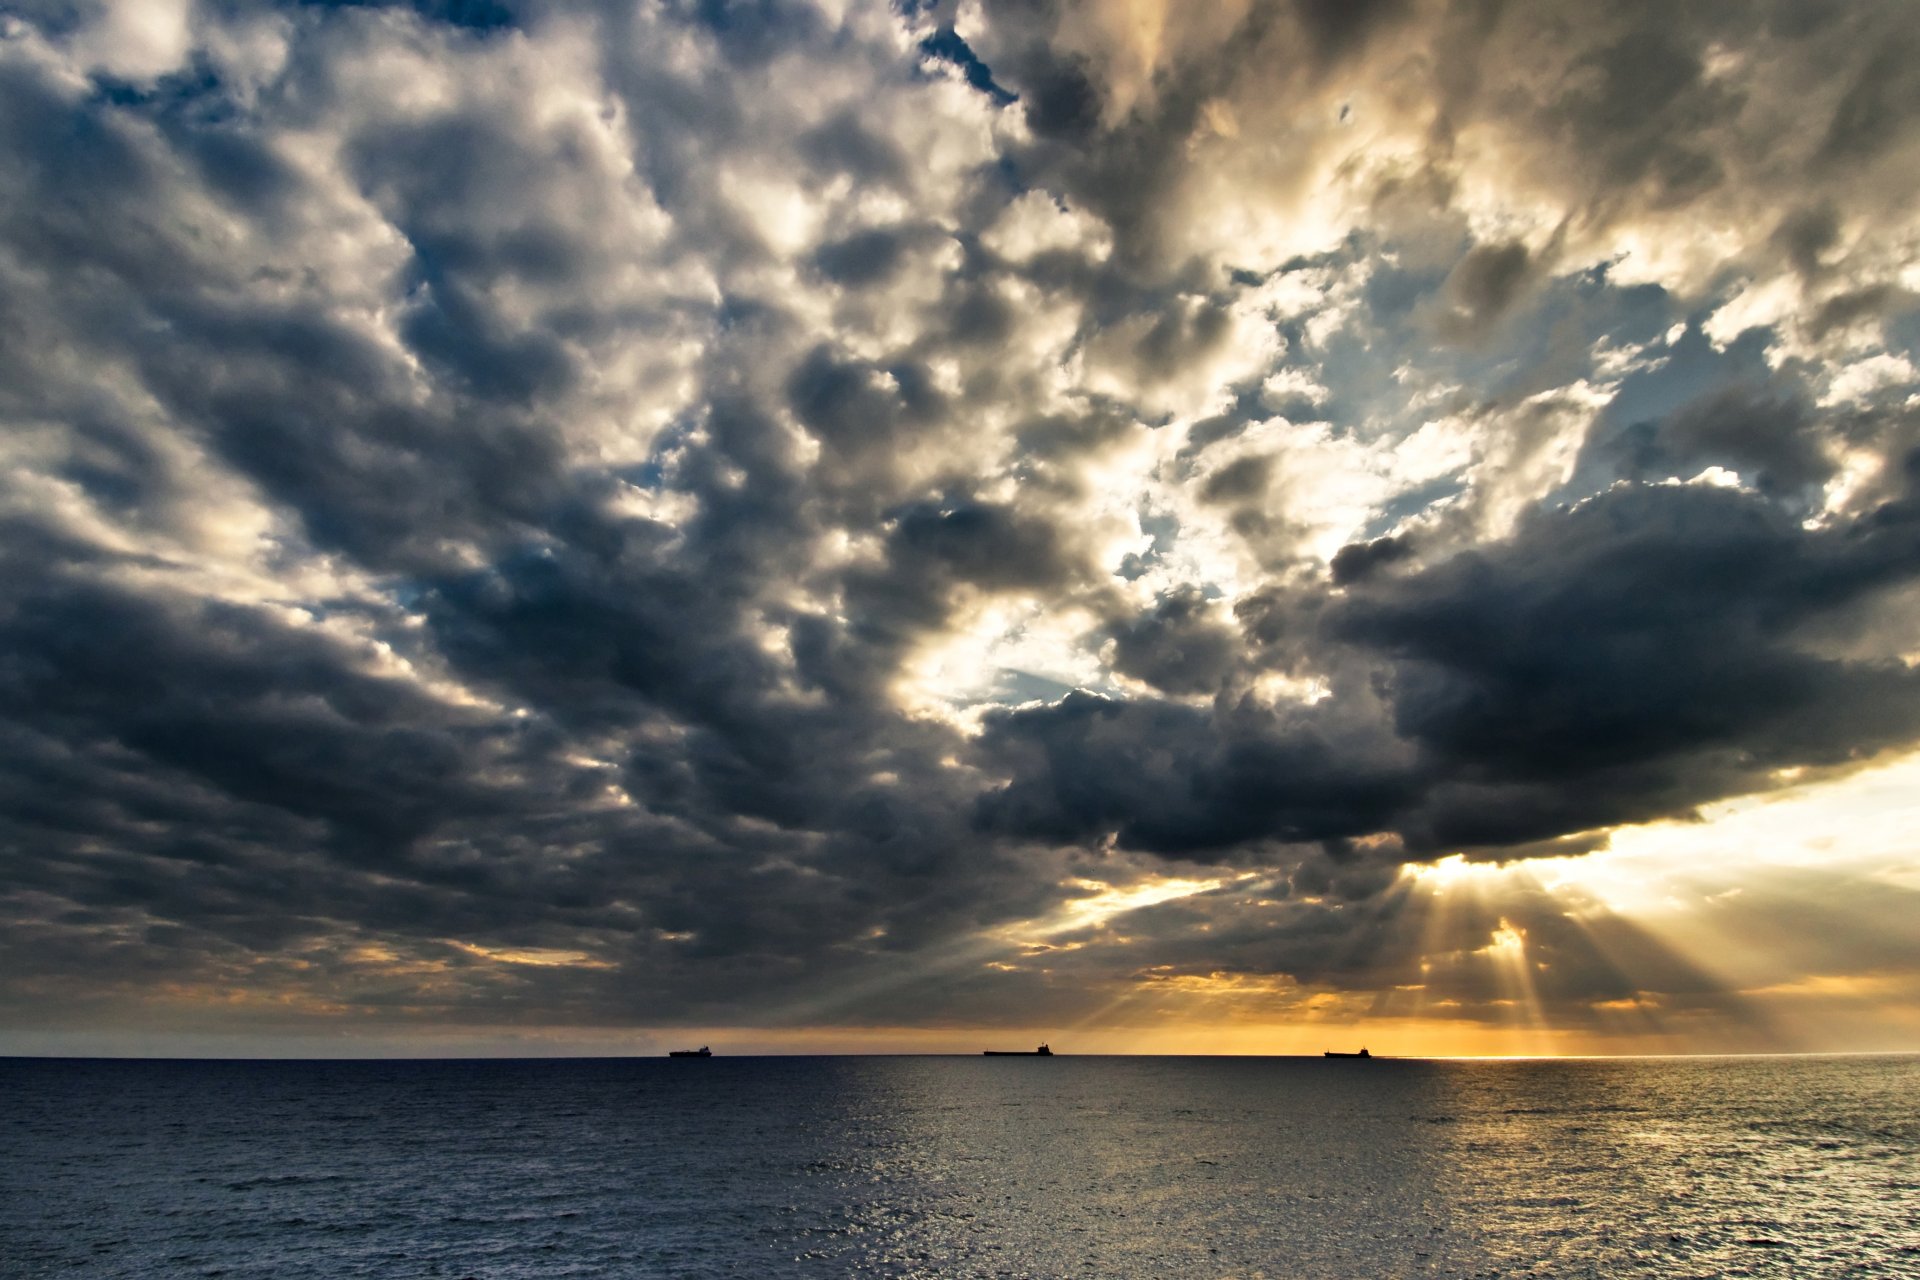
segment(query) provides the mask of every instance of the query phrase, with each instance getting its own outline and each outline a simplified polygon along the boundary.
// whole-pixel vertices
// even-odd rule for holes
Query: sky
[[[1920,1050],[1920,29],[1900,1],[904,0],[420,0],[419,4],[24,0],[0,19],[0,1053],[297,1055],[958,1051],[1050,1041],[1061,1052],[1517,1054]]]

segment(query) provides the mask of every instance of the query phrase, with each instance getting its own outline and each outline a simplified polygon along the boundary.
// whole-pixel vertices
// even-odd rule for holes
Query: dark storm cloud
[[[293,566],[311,546],[399,579],[364,629],[426,668],[371,677],[379,656],[326,629],[361,606],[323,601],[319,629],[289,628],[274,608],[157,595],[50,516],[20,523],[10,567],[8,710],[21,726],[13,774],[41,785],[13,796],[12,878],[85,904],[47,924],[70,947],[86,935],[86,911],[133,912],[162,970],[206,976],[216,935],[241,947],[221,963],[264,966],[277,946],[339,930],[565,949],[582,941],[661,974],[634,993],[577,991],[554,1007],[593,1021],[595,1000],[651,1016],[687,1006],[670,974],[679,956],[746,956],[812,979],[835,968],[823,951],[864,933],[911,941],[989,915],[997,859],[964,850],[937,759],[956,744],[869,705],[883,672],[860,672],[850,687],[776,668],[759,638],[753,595],[765,584],[804,575],[817,517],[805,513],[791,438],[749,396],[717,391],[698,447],[682,447],[667,465],[696,513],[681,529],[605,514],[606,480],[567,473],[559,424],[519,405],[567,399],[578,387],[580,344],[597,335],[550,309],[544,325],[502,320],[502,290],[567,290],[588,325],[605,246],[526,201],[556,177],[583,189],[580,168],[551,150],[591,144],[480,111],[363,131],[343,148],[348,178],[405,238],[396,335],[431,380],[426,399],[401,359],[326,306],[324,278],[276,306],[277,264],[255,291],[218,259],[137,247],[163,233],[144,219],[183,193],[164,186],[173,143],[207,152],[206,135],[154,136],[137,116],[62,96],[19,67],[7,86],[76,150],[20,156],[10,244],[67,262],[50,311],[15,291],[11,305],[57,323],[132,303],[130,320],[89,335],[137,373],[153,396],[138,425],[101,413],[78,419],[64,474],[112,510],[147,510],[196,483],[201,466],[151,425],[156,410],[296,520],[283,556]],[[891,515],[895,564],[866,596],[863,626],[912,630],[915,593],[1050,580],[1058,571],[1044,521],[966,502]],[[821,356],[791,382],[805,424],[856,470],[882,468],[891,435],[924,428],[939,406],[904,365],[883,372]],[[776,14],[700,12],[730,59],[754,61],[777,48]],[[292,217],[306,176],[265,160],[251,167],[249,207],[267,226]],[[58,415],[79,391],[44,377],[20,379],[13,412]],[[459,710],[417,683],[434,670],[507,700]],[[794,613],[773,619],[822,646],[865,655],[833,626]],[[845,124],[810,135],[834,154],[866,159]],[[609,947],[610,928],[684,936],[684,942]],[[630,310],[614,317],[628,338],[659,336],[659,322]],[[321,49],[295,72],[338,94]],[[329,26],[318,40],[366,43],[370,28]],[[632,814],[607,799],[621,782],[646,798]],[[858,274],[858,252],[822,255],[823,265]],[[111,948],[92,957],[102,973],[129,955]]]
[[[548,336],[491,332],[461,272],[502,270],[479,245],[419,231],[418,290],[401,331],[422,358],[448,371],[461,391],[509,402],[502,409],[456,398],[423,404],[403,390],[407,375],[388,352],[325,310],[311,288],[268,302],[272,289],[251,290],[239,263],[224,261],[151,214],[195,193],[158,186],[170,162],[168,147],[131,114],[59,96],[16,68],[7,85],[41,121],[36,136],[71,138],[71,156],[33,158],[8,212],[14,247],[65,265],[54,277],[50,322],[88,328],[84,343],[106,339],[140,367],[150,393],[232,463],[301,516],[310,535],[373,563],[415,559],[504,517],[526,517],[551,497],[559,455],[548,427],[518,417],[508,406],[567,380],[567,360]],[[414,192],[438,189],[441,203],[475,195],[459,186],[476,166],[458,158],[484,146],[497,170],[505,146],[482,128],[447,125],[441,135],[383,140],[384,169],[363,175],[374,191],[385,190],[384,173],[403,174]],[[265,239],[270,242],[296,214],[302,183],[289,169],[266,162],[251,176]],[[541,254],[508,242],[504,270],[551,272],[565,249]],[[217,119],[192,141],[230,137],[248,143]],[[281,266],[257,268],[270,284]],[[45,394],[47,379],[26,382]],[[74,219],[85,208],[85,234]]]
[[[982,797],[977,818],[985,828],[1033,839],[1097,843],[1111,835],[1122,847],[1206,861],[1218,860],[1236,846],[1266,840],[1300,844],[1378,831],[1415,798],[1418,776],[1396,757],[1390,743],[1341,723],[1335,715],[1304,711],[1282,718],[1248,705],[1217,716],[1204,709],[1144,699],[1124,702],[1077,693],[1052,706],[1001,713],[990,720],[982,748],[1011,781]]]
[[[1091,925],[1057,964],[1091,986],[1140,972],[1286,974],[1355,991],[1417,970],[1422,907],[1398,891],[1403,864],[1449,853],[1542,856],[1771,784],[1780,769],[1840,772],[1920,739],[1899,603],[1920,562],[1900,334],[1914,301],[1880,231],[1903,205],[1905,64],[1860,30],[1706,9],[1679,14],[1304,1],[1132,22],[1100,3],[819,7],[794,0],[688,0],[656,6],[442,3],[123,11],[22,12],[0,36],[0,531],[0,964],[10,1018],[106,1020],[169,992],[243,992],[294,1014],[433,1023],[992,1019],[1013,994],[1063,1019],[1086,1012],[1082,987],[982,966],[1084,889],[1201,864],[1238,886],[1138,912],[1126,945]],[[1764,35],[1783,75],[1833,90],[1777,149],[1753,145],[1773,103],[1738,58]],[[1696,279],[1601,242],[1617,227],[1665,247],[1679,215],[1743,246]],[[1556,933],[1570,1003],[1624,994],[1652,972],[1614,973]],[[1453,951],[1480,947],[1499,916],[1454,922]],[[1449,992],[1484,1001],[1487,976],[1465,961]],[[1767,309],[1769,269],[1807,305]],[[1368,128],[1392,163],[1340,151]]]
[[[1918,527],[1911,498],[1886,505],[1843,534],[1809,534],[1764,504],[1724,490],[1654,487],[1611,491],[1560,517],[1537,516],[1521,527],[1509,548],[1464,557],[1352,599],[1329,619],[1334,633],[1393,656],[1394,729],[1445,763],[1447,777],[1418,832],[1419,844],[1500,844],[1648,817],[1760,782],[1767,770],[1794,764],[1837,764],[1910,739],[1920,709],[1913,674],[1902,663],[1844,663],[1812,655],[1794,643],[1797,630],[1909,576]]]
[[[566,804],[565,770],[554,767],[555,739],[437,706],[405,680],[365,674],[366,654],[252,611],[182,603],[171,608],[131,593],[73,583],[43,582],[21,591],[5,615],[6,643],[17,660],[5,689],[8,718],[25,728],[9,736],[6,838],[14,883],[62,896],[73,905],[50,924],[79,923],[88,911],[124,915],[136,931],[165,939],[154,962],[162,970],[194,970],[209,946],[259,958],[344,926],[440,932],[528,922],[506,887],[533,874],[550,900],[567,873],[536,872],[504,845],[485,863],[462,859],[434,839],[516,818],[523,825],[540,812],[529,793],[546,791],[548,804]],[[116,961],[107,953],[93,958],[110,973]],[[508,786],[494,769],[521,779]]]
[[[241,801],[331,823],[348,836],[351,854],[383,859],[419,831],[423,814],[438,810],[483,811],[488,807],[451,726],[432,725],[431,708],[403,683],[356,678],[336,654],[300,635],[270,628],[259,614],[191,606],[172,616],[149,601],[75,587],[61,594],[22,592],[9,606],[8,647],[21,659],[10,687],[10,712],[26,723],[57,726],[78,739],[115,742],[163,767],[191,775]],[[125,662],[129,651],[142,655],[138,664]]]
[[[935,505],[919,504],[899,514],[889,541],[894,574],[919,582],[949,578],[991,590],[1020,587],[1039,588],[1058,586],[1073,570],[1061,552],[1055,532],[1045,521],[1032,521],[1004,508],[969,502]]]
[[[1387,722],[1352,721],[1357,693],[1285,716],[1247,703],[1217,712],[1080,698],[995,719],[984,745],[1013,779],[982,804],[987,825],[1056,840],[1116,836],[1123,846],[1194,856],[1259,837],[1294,842],[1395,833],[1417,852],[1506,847],[1679,812],[1724,795],[1765,787],[1775,769],[1844,765],[1909,742],[1920,729],[1920,679],[1901,661],[1849,661],[1821,656],[1806,643],[1810,629],[1912,579],[1920,542],[1920,513],[1910,492],[1843,529],[1810,531],[1759,497],[1711,487],[1641,486],[1612,490],[1564,511],[1534,513],[1505,541],[1399,576],[1346,577],[1349,594],[1318,615],[1318,637],[1371,662]],[[1127,633],[1120,659],[1150,673],[1152,630]]]
[[[842,359],[826,346],[816,348],[791,375],[786,386],[788,405],[796,416],[837,460],[858,468],[887,466],[881,452],[889,450],[899,434],[933,424],[944,409],[938,392],[923,386],[906,368],[907,379],[865,361]]]
[[[1329,564],[1334,585],[1345,586],[1358,581],[1379,569],[1404,560],[1413,553],[1412,539],[1404,536],[1387,536],[1364,543],[1349,544],[1336,553]]]
[[[1164,595],[1147,615],[1116,625],[1112,630],[1115,647],[1113,668],[1171,694],[1206,693],[1217,688],[1236,664],[1241,648],[1238,636],[1216,616],[1218,611],[1196,589],[1189,588]]]

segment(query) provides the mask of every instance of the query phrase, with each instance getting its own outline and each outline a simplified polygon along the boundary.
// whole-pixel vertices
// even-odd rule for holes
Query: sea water
[[[354,1063],[0,1060],[0,1274],[10,1277],[339,1277],[1074,1276],[1920,1276],[1920,1059],[1912,1057],[1460,1062],[1373,1060],[1063,1057],[746,1058]]]

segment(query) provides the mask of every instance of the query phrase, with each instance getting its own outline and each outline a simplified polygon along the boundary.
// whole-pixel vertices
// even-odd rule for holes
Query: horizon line
[[[650,1061],[668,1059],[668,1050],[639,1053],[406,1055],[392,1054],[309,1056],[162,1054],[85,1054],[0,1052],[0,1061],[95,1062],[299,1063],[489,1063]],[[1732,1051],[1723,1052],[1536,1054],[1371,1054],[1369,1061],[1410,1062],[1645,1061],[1802,1058],[1920,1057],[1920,1048],[1897,1049]],[[910,1052],[820,1052],[714,1052],[710,1059],[751,1060],[785,1058],[980,1058],[982,1051]],[[1076,1052],[1055,1050],[1052,1058],[1188,1058],[1323,1061],[1326,1053],[1234,1053]]]

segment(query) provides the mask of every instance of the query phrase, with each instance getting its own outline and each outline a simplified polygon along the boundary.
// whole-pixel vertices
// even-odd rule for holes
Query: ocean
[[[484,1277],[899,1276],[903,1277],[1920,1276],[1920,1057],[1475,1061],[1078,1057],[825,1057],[389,1062],[233,1062],[0,1059],[0,1275],[27,1277]]]

